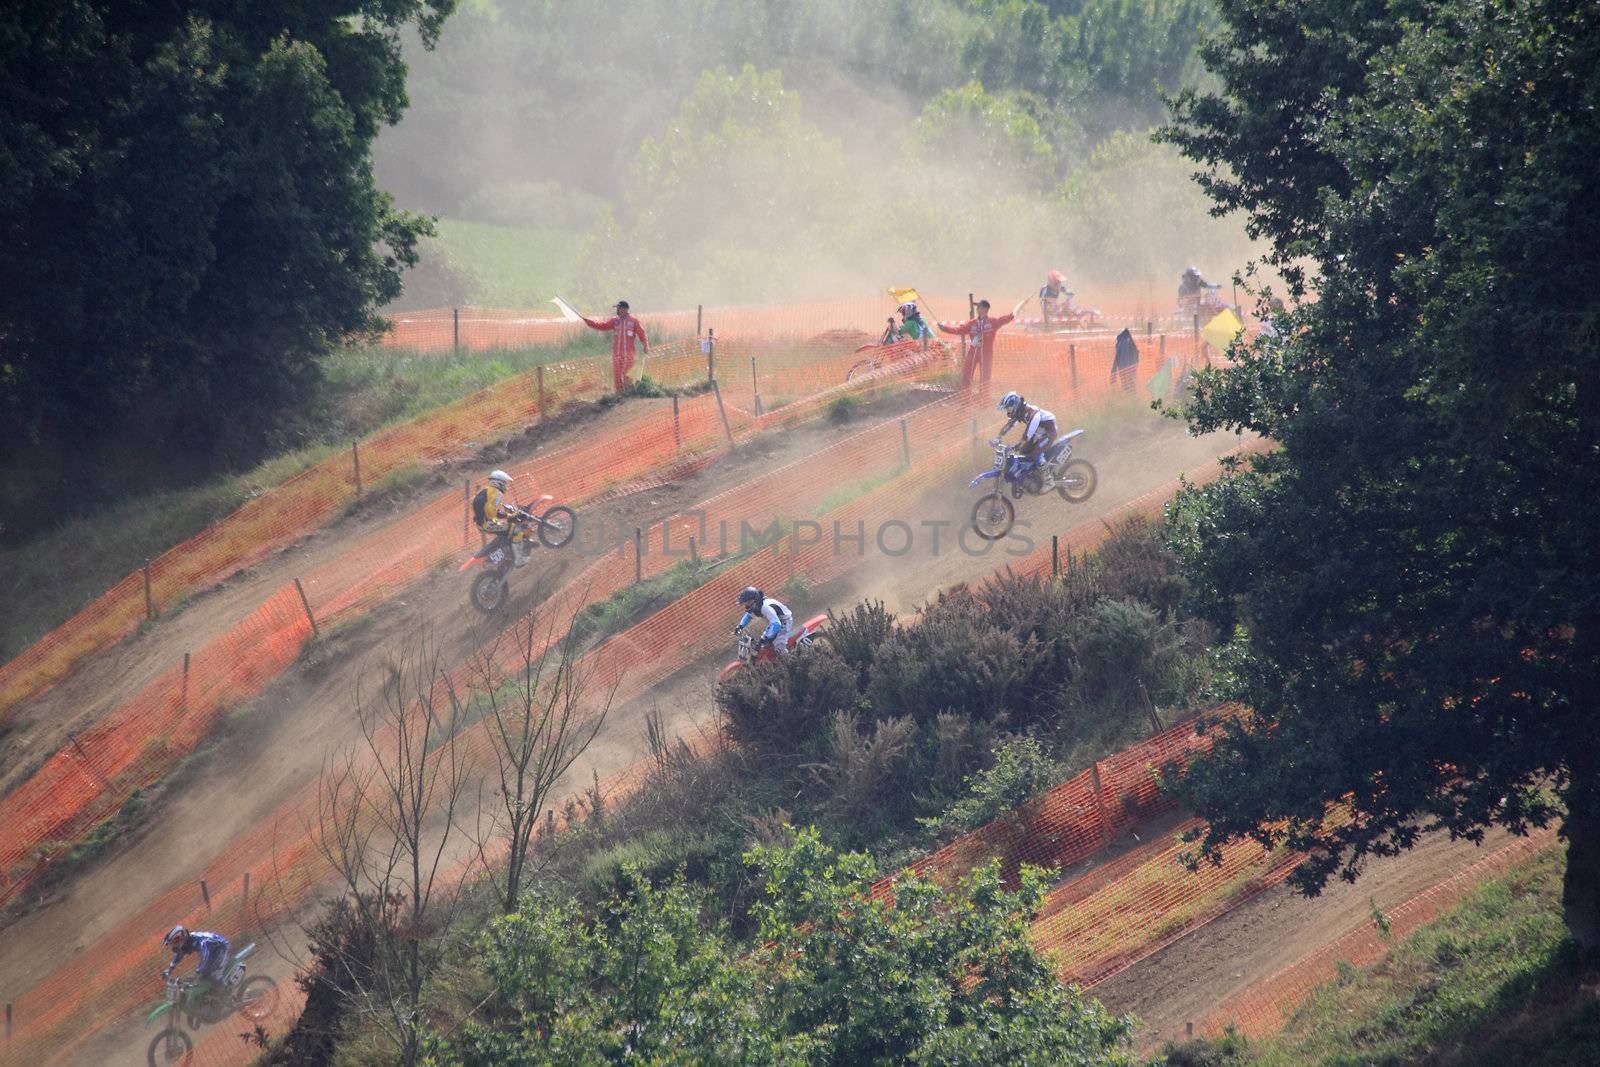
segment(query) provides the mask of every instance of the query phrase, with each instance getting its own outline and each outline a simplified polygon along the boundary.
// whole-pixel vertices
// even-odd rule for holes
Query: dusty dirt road
[[[1481,846],[1440,833],[1429,835],[1408,854],[1372,861],[1356,884],[1332,881],[1318,898],[1304,898],[1286,885],[1276,886],[1138,963],[1094,986],[1089,992],[1115,1013],[1133,1013],[1142,1023],[1135,1042],[1141,1046],[1183,1037],[1186,1023],[1201,1019],[1220,1003],[1361,924],[1375,921],[1372,912],[1390,909],[1457,873],[1513,838],[1507,831],[1490,830]]]

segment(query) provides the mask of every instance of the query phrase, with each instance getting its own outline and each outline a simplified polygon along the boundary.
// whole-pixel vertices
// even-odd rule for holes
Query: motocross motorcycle
[[[752,634],[741,634],[736,645],[736,659],[725,666],[719,674],[718,681],[724,681],[751,663],[767,663],[776,661],[778,652],[769,644],[761,642]],[[791,653],[807,651],[829,617],[824,613],[808,619],[789,636],[788,643]]]
[[[1038,328],[1045,330],[1064,329],[1071,330],[1093,328],[1102,316],[1098,309],[1076,306],[1073,301],[1074,294],[1066,291],[1061,297],[1054,300],[1041,296],[1039,301],[1042,318]]]
[[[570,507],[559,505],[547,508],[541,513],[536,511],[554,498],[547,494],[528,508],[514,507],[509,517],[513,530],[494,538],[460,565],[461,573],[482,564],[485,569],[473,578],[469,591],[469,597],[473,605],[487,615],[499,610],[507,600],[509,574],[513,568],[526,562],[516,560],[510,532],[519,531],[524,535],[521,539],[526,545],[530,534],[536,533],[538,541],[548,548],[561,548],[570,541],[575,531],[575,513]]]
[[[1186,319],[1198,314],[1204,320],[1219,313],[1227,307],[1220,295],[1220,284],[1204,283],[1199,290],[1193,293],[1178,296],[1178,315]]]
[[[1041,495],[1053,487],[1061,498],[1071,503],[1082,503],[1091,497],[1097,486],[1097,471],[1087,460],[1071,458],[1073,443],[1085,431],[1075,430],[1061,437],[1036,460],[1031,461],[1017,456],[1015,447],[1000,443],[998,438],[989,441],[995,452],[994,466],[978,475],[968,484],[971,489],[991,480],[995,482],[990,493],[979,498],[972,511],[971,521],[974,531],[985,540],[998,540],[1009,532],[1015,520],[1015,507],[1004,491],[1009,488],[1010,497],[1019,499],[1024,495]]]
[[[165,982],[165,999],[148,1014],[146,1025],[162,1020],[166,1026],[154,1039],[147,1050],[149,1067],[173,1067],[190,1064],[193,1056],[193,1040],[184,1028],[196,1029],[205,1024],[217,1023],[236,1013],[253,1022],[260,1022],[272,1015],[280,1000],[275,980],[266,976],[246,977],[246,960],[256,949],[252,942],[240,949],[223,969],[224,977],[220,985],[204,996],[196,995],[194,978],[166,977]]]

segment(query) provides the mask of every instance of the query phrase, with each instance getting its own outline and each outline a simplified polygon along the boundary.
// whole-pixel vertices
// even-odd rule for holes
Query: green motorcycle
[[[241,948],[223,969],[224,979],[204,996],[195,994],[195,978],[165,978],[165,999],[150,1012],[146,1022],[147,1026],[164,1017],[165,1028],[155,1036],[148,1049],[149,1067],[174,1067],[192,1062],[194,1041],[184,1028],[196,1030],[203,1025],[219,1022],[236,1012],[254,1023],[269,1018],[278,1005],[279,995],[275,980],[266,976],[246,977],[245,960],[257,947],[252,943]]]

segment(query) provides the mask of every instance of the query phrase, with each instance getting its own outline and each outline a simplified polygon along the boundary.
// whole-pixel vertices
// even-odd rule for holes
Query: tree
[[[1279,321],[1281,338],[1236,349],[1237,366],[1200,375],[1189,419],[1196,431],[1229,426],[1266,434],[1279,447],[1214,486],[1185,494],[1172,533],[1213,619],[1237,635],[1228,658],[1238,694],[1256,710],[1189,772],[1185,791],[1209,821],[1204,850],[1243,834],[1309,851],[1296,879],[1313,892],[1334,872],[1354,878],[1365,856],[1393,854],[1433,827],[1476,839],[1492,823],[1519,831],[1559,818],[1569,847],[1564,893],[1567,921],[1580,946],[1600,946],[1600,581],[1600,536],[1591,514],[1600,483],[1600,353],[1595,332],[1600,296],[1600,186],[1594,179],[1593,147],[1600,135],[1600,8],[1565,1],[1365,0],[1284,5],[1270,0],[1225,0],[1223,33],[1203,55],[1222,91],[1180,95],[1168,136],[1208,169],[1203,179],[1221,209],[1243,211],[1302,302]],[[1324,821],[1325,804],[1339,801],[1347,815]]]
[[[495,996],[453,1036],[435,1038],[435,1062],[447,1064],[660,1062],[838,1064],[1129,1064],[1124,1047],[1130,1026],[1061,984],[1027,939],[1028,921],[1046,893],[1043,875],[1029,868],[1018,891],[1004,889],[995,863],[974,874],[955,892],[917,875],[897,882],[893,900],[871,897],[874,861],[862,854],[837,855],[806,829],[788,846],[755,849],[745,857],[764,879],[763,901],[756,908],[761,948],[745,954],[720,923],[708,924],[704,899],[680,877],[659,888],[632,870],[627,894],[610,899],[599,916],[584,916],[574,904],[529,894],[517,913],[497,920],[482,940],[483,955]]]
[[[403,648],[386,667],[375,697],[358,689],[354,702],[361,742],[330,760],[319,781],[314,841],[345,893],[330,925],[313,932],[313,944],[331,986],[390,1043],[405,1067],[417,1063],[424,1031],[424,994],[443,957],[443,937],[463,900],[471,867],[453,854],[460,836],[457,823],[469,786],[467,754],[459,741],[466,713],[442,667],[439,647],[422,638]]]
[[[489,749],[492,796],[481,803],[477,842],[479,856],[506,913],[515,911],[530,873],[534,831],[556,786],[597,735],[610,705],[608,693],[599,708],[591,709],[584,704],[591,678],[580,669],[579,645],[569,637],[540,646],[537,628],[531,619],[519,623],[509,634],[516,667],[508,673],[497,665],[502,642],[493,640],[473,658],[476,671],[474,701],[481,706]]]
[[[5,442],[0,502],[13,529],[30,525],[21,502],[58,484],[65,460],[81,493],[139,480],[126,457],[148,451],[173,462],[153,465],[192,474],[253,458],[277,440],[283,413],[309,396],[317,380],[316,359],[332,342],[375,325],[373,309],[395,295],[426,221],[395,209],[373,182],[367,152],[381,125],[396,122],[406,103],[398,33],[413,24],[430,44],[455,0],[352,0],[224,6],[117,4],[103,0],[37,0],[5,7],[0,27],[0,278],[0,439]]]

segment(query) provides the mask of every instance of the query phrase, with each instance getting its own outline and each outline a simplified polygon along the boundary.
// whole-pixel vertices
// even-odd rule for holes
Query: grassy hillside
[[[463,276],[469,287],[469,302],[483,306],[518,308],[550,308],[549,301],[553,295],[570,290],[573,268],[585,238],[580,232],[501,225],[440,217],[435,245],[450,269]]]

